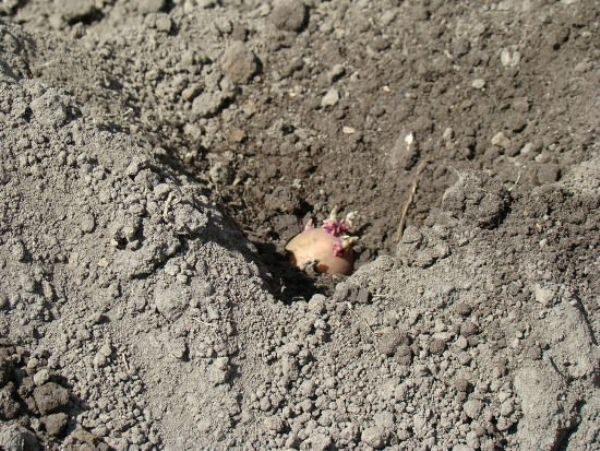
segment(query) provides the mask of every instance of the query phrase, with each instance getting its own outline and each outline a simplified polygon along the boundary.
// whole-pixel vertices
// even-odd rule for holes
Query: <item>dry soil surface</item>
[[[354,0],[0,0],[0,450],[373,449],[406,450],[600,450],[600,253],[600,7],[595,0]],[[359,241],[356,273],[346,278],[305,273],[290,266],[283,247],[309,219],[323,220],[334,206],[343,214],[356,210]]]

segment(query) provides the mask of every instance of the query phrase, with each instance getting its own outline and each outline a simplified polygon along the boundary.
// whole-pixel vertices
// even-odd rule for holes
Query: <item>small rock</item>
[[[43,419],[43,422],[49,435],[54,436],[60,436],[63,432],[68,424],[69,418],[67,414],[63,413],[58,413],[49,415]]]
[[[505,135],[503,132],[497,132],[492,138],[491,143],[492,145],[506,149],[510,146],[510,141]]]
[[[153,13],[157,13],[163,10],[166,6],[166,0],[140,0],[137,7],[138,11],[143,14]]]
[[[472,84],[471,84],[473,88],[478,89],[480,89],[479,90],[484,88],[486,84],[485,80],[480,78],[478,79],[473,80]]]
[[[430,352],[435,355],[441,355],[445,351],[446,345],[445,341],[438,339],[434,339],[431,343],[429,347]]]
[[[45,368],[35,373],[37,374],[33,375],[33,380],[36,386],[40,386],[44,384],[49,380],[50,376],[49,369]]]
[[[96,2],[93,0],[79,0],[75,1],[69,0],[57,0],[55,6],[67,22],[72,23],[79,21],[91,16],[98,11],[96,7]]]
[[[308,306],[308,310],[316,314],[320,314],[324,312],[325,310],[325,304],[326,298],[324,295],[320,294],[314,294],[309,301]]]
[[[501,415],[506,416],[510,416],[514,411],[514,404],[512,400],[513,399],[508,399],[502,403],[500,410]]]
[[[388,411],[382,411],[384,412],[379,412],[375,414],[373,418],[375,423],[375,426],[389,431],[394,429],[395,425],[395,421],[394,414]]]
[[[481,412],[482,406],[481,401],[476,399],[471,399],[464,404],[463,409],[465,413],[469,418],[474,419],[478,419]]]
[[[500,57],[502,66],[507,67],[515,67],[519,64],[520,60],[520,52],[516,50],[508,49],[510,48],[506,48],[501,51]]]
[[[321,101],[321,105],[323,108],[328,107],[332,107],[336,105],[339,101],[340,98],[338,90],[334,88],[332,88],[328,90],[328,91],[322,99]]]
[[[381,336],[377,342],[377,348],[379,352],[388,357],[393,356],[396,352],[399,346],[404,344],[409,345],[409,340],[407,335],[396,330],[391,330],[393,331],[384,332]]]
[[[320,451],[324,451],[330,448],[333,442],[331,436],[320,433],[314,433],[309,437],[310,447],[311,450]]]
[[[55,412],[56,411],[67,406],[69,402],[69,393],[67,389],[53,382],[49,382],[34,389],[33,396],[36,404],[39,410],[43,415]]]
[[[234,41],[226,50],[221,60],[221,67],[228,78],[235,83],[248,83],[258,71],[258,64],[257,59],[253,52],[242,42],[238,41]]]
[[[41,449],[38,440],[33,432],[17,424],[1,428],[0,429],[0,449],[13,451],[37,451]]]
[[[402,365],[410,365],[412,361],[413,355],[413,354],[412,350],[410,346],[406,344],[402,345],[400,345],[397,350],[396,353],[398,357],[398,362]]]
[[[285,424],[283,420],[278,416],[270,416],[265,419],[265,426],[267,429],[272,431],[276,433],[282,432],[285,428]]]
[[[156,19],[156,28],[157,30],[165,33],[169,33],[171,30],[173,25],[172,21],[168,15],[164,13],[158,13]]]
[[[276,0],[270,17],[273,24],[279,29],[287,31],[298,32],[302,30],[306,24],[308,19],[308,10],[302,1],[298,0]]]
[[[83,214],[80,221],[80,228],[82,232],[87,233],[91,233],[94,229],[96,224],[95,223],[95,219],[93,215],[88,213],[89,214]]]
[[[466,321],[461,325],[460,330],[461,335],[465,337],[469,337],[478,333],[480,331],[479,330],[478,326],[474,323],[470,321]]]
[[[25,246],[24,246],[22,242],[18,241],[11,246],[11,254],[15,260],[20,262],[24,261],[26,254]]]
[[[539,167],[537,171],[536,176],[538,183],[543,184],[555,183],[559,180],[561,176],[561,172],[560,168],[556,165],[550,164],[545,164]]]
[[[409,170],[417,163],[420,154],[420,150],[414,134],[411,132],[397,138],[390,152],[390,161],[392,168],[396,169],[400,168],[405,170]]]
[[[463,378],[459,378],[455,380],[454,385],[458,392],[465,393],[469,392],[471,388],[471,385],[469,381]]]
[[[112,355],[113,351],[112,347],[110,344],[106,343],[99,349],[98,353],[106,357],[110,357]]]
[[[545,306],[551,305],[555,295],[554,289],[547,287],[543,287],[539,284],[534,285],[534,294],[536,301]]]
[[[471,311],[471,307],[467,304],[463,302],[456,304],[456,312],[461,316],[466,317],[470,315]]]
[[[372,447],[377,449],[381,448],[385,445],[386,439],[386,433],[384,429],[378,426],[375,426],[364,429],[361,435],[361,440],[366,444]]]

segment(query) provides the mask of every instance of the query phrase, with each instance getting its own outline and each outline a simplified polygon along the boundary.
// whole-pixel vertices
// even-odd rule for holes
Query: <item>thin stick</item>
[[[424,160],[419,166],[414,176],[414,179],[407,200],[403,206],[401,213],[398,229],[396,235],[396,242],[399,242],[403,235],[404,230],[406,223],[406,218],[408,210],[413,201],[414,197],[416,193],[421,176],[423,172],[429,163],[429,160]]]

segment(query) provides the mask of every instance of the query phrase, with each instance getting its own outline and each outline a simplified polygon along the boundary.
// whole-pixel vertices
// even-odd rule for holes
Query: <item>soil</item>
[[[177,0],[6,0],[0,3],[0,450],[65,449],[170,450],[203,449],[591,450],[600,448],[599,282],[600,198],[600,8],[588,0],[467,1]],[[283,247],[311,220],[323,221],[335,207],[341,216],[356,211],[357,270],[349,277],[322,275],[292,267]]]

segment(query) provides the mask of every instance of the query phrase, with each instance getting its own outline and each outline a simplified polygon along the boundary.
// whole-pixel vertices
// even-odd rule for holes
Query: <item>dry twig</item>
[[[396,234],[396,242],[399,242],[402,237],[406,223],[406,218],[408,210],[413,201],[414,197],[416,193],[421,176],[425,169],[429,163],[429,160],[424,160],[418,167],[416,172],[414,176],[413,182],[407,200],[403,206],[401,213],[399,224]]]

